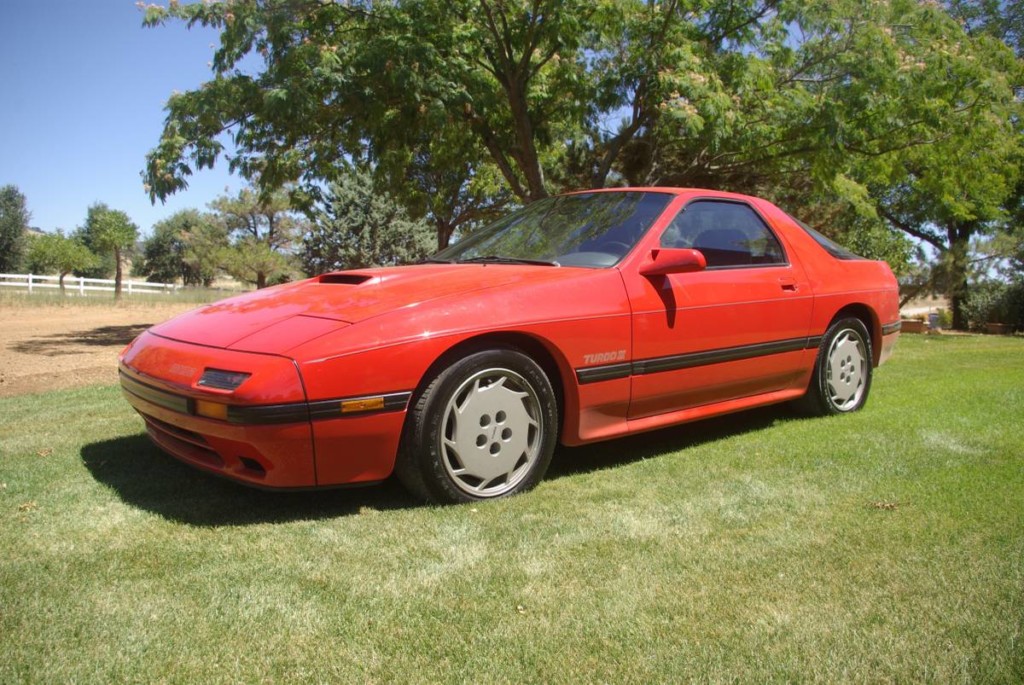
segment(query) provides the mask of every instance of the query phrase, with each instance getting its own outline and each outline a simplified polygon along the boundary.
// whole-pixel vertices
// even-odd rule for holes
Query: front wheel
[[[872,379],[872,353],[870,337],[862,320],[850,317],[833,322],[824,335],[817,357],[812,378],[806,394],[797,404],[806,413],[814,415],[831,415],[851,412],[860,409],[866,403]]]
[[[556,442],[557,408],[551,383],[542,369],[529,357],[516,350],[499,348],[474,353],[456,361],[436,375],[418,398],[410,413],[396,469],[397,476],[409,490],[430,502],[453,503],[491,499],[518,493],[533,487],[541,480],[550,462]]]

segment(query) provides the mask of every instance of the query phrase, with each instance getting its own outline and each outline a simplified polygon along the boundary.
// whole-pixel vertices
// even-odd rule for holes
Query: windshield
[[[538,263],[572,266],[611,267],[627,254],[665,208],[673,197],[668,193],[626,191],[575,194],[542,199],[502,218],[433,256],[430,261]]]

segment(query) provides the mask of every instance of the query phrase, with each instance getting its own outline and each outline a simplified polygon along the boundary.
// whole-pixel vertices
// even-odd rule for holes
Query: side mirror
[[[670,274],[694,272],[706,269],[707,265],[705,257],[700,251],[693,249],[657,248],[651,251],[650,255],[641,265],[639,270],[640,274],[647,277],[658,276],[665,276]]]

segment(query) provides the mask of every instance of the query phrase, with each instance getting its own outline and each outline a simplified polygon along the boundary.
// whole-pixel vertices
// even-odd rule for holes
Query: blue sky
[[[49,232],[57,228],[72,230],[84,222],[88,206],[99,201],[126,212],[146,235],[154,223],[183,208],[201,208],[227,189],[236,194],[246,183],[228,174],[225,162],[191,177],[189,188],[172,196],[165,204],[151,205],[140,176],[146,153],[157,144],[165,115],[162,107],[172,92],[192,89],[211,77],[209,63],[218,34],[201,28],[188,30],[179,22],[152,29],[141,27],[142,13],[131,0],[0,0],[0,185],[15,184],[26,197],[33,225]]]

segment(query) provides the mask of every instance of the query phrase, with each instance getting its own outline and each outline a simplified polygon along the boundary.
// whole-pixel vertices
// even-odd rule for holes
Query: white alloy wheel
[[[835,408],[841,412],[849,411],[858,405],[866,389],[867,370],[870,363],[863,340],[852,328],[840,332],[832,341],[828,351],[826,383],[828,388],[829,399]]]
[[[544,427],[537,393],[523,377],[509,369],[493,368],[480,371],[467,378],[453,394],[444,411],[440,450],[444,457],[443,465],[456,486],[472,497],[493,497],[507,493],[522,481],[539,457],[540,439]]]
[[[558,410],[555,392],[546,373],[533,359],[517,349],[499,347],[470,353],[449,363],[429,379],[411,406],[395,471],[399,478],[410,491],[428,501],[442,503],[468,502],[507,496],[530,489],[540,481],[548,467],[557,441]]]

